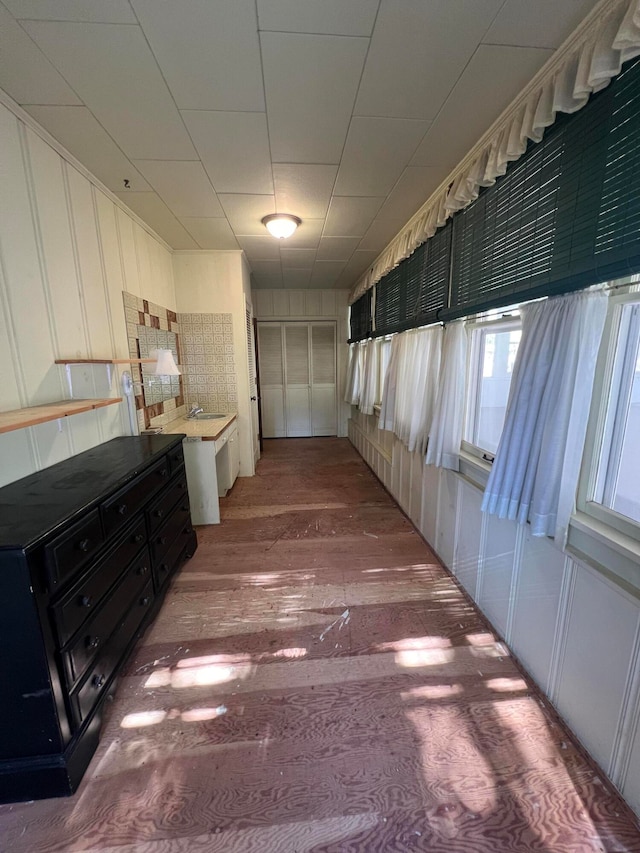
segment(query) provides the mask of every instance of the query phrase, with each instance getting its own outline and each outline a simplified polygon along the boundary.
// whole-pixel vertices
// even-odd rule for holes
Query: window
[[[381,404],[384,382],[390,358],[391,350],[391,336],[389,336],[380,341],[379,362],[378,385],[377,390],[376,403]]]
[[[596,460],[590,483],[586,486],[587,500],[579,500],[580,508],[599,518],[614,527],[637,538],[640,521],[640,297],[636,293],[611,298],[612,308],[603,339],[600,358],[600,372],[601,380],[599,410],[594,412],[591,426],[591,444],[597,448]]]
[[[516,318],[487,323],[477,326],[471,330],[469,379],[466,418],[463,448],[492,461],[498,446],[504,422],[512,374],[521,335],[520,319]]]

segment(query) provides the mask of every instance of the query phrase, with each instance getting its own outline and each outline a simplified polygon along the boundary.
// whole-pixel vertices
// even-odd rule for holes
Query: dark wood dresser
[[[0,803],[70,794],[75,790],[98,744],[104,700],[115,691],[116,678],[136,641],[157,612],[174,573],[198,546],[191,521],[182,448],[182,435],[159,435],[117,438],[0,489]]]

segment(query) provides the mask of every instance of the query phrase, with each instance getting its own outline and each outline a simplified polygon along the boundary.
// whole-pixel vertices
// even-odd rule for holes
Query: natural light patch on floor
[[[179,669],[162,668],[153,672],[145,682],[145,688],[150,689],[162,687],[170,687],[176,689],[204,686],[222,685],[234,681],[238,682],[248,679],[256,668],[249,664],[238,665],[210,664]]]
[[[452,648],[452,643],[449,638],[438,636],[424,636],[415,638],[406,638],[374,645],[373,648],[376,652],[403,652],[420,651],[428,649]]]
[[[409,649],[398,652],[395,656],[395,661],[398,666],[405,668],[425,667],[442,665],[453,661],[455,654],[454,649],[445,649],[437,648],[433,649],[421,648],[419,649]]]
[[[433,700],[447,700],[462,695],[463,691],[463,687],[457,682],[452,684],[444,684],[426,685],[406,691],[401,692],[401,698],[405,701],[412,703],[420,699]]]
[[[521,691],[529,691],[526,682],[521,678],[492,678],[485,681],[486,686],[491,690],[495,692],[510,693]]]

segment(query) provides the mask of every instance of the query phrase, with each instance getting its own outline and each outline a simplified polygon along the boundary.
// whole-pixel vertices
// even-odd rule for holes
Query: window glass
[[[491,454],[496,453],[504,422],[512,374],[521,334],[519,323],[511,321],[503,324],[496,324],[486,328],[476,328],[473,333],[471,352],[471,378],[465,439],[472,445]]]
[[[602,451],[594,501],[640,523],[640,302],[632,302],[622,306],[615,353],[611,386],[604,429]]]

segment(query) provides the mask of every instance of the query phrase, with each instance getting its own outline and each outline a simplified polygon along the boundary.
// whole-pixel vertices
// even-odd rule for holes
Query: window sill
[[[640,542],[581,512],[577,512],[570,521],[567,545],[567,552],[588,564],[636,597],[640,597]]]
[[[491,464],[477,456],[461,449],[460,458],[459,474],[472,485],[484,492],[491,470]]]

